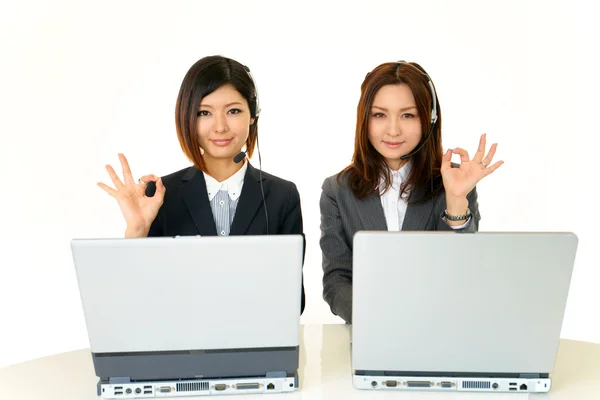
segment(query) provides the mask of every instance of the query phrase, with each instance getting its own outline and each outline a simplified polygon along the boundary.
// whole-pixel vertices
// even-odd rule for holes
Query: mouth
[[[211,140],[211,144],[212,143],[217,146],[222,147],[229,145],[232,141],[234,139],[219,139],[217,140]]]
[[[404,142],[400,141],[383,141],[384,144],[389,148],[397,148],[401,146]]]

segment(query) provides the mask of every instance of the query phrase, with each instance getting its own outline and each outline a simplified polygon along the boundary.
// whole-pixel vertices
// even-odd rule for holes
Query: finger
[[[141,183],[146,184],[149,182],[156,182],[159,178],[158,176],[151,174],[147,175],[145,175],[140,178],[139,177],[138,183]]]
[[[492,161],[496,151],[497,147],[497,143],[495,143],[491,146],[490,150],[487,155],[482,161],[486,166],[490,165]]]
[[[460,155],[461,161],[462,162],[469,162],[469,157],[468,152],[464,149],[460,148],[456,148],[451,151],[454,153]]]
[[[166,189],[162,182],[162,181],[159,177],[156,182],[156,188],[155,197],[158,193],[160,199],[164,198],[164,195],[166,191]]]
[[[483,176],[486,176],[492,173],[498,168],[505,163],[503,162],[505,161],[497,161],[497,162],[485,169],[485,175]]]
[[[441,170],[445,170],[452,167],[451,164],[452,152],[449,148],[444,154],[442,158],[441,169]]]
[[[126,158],[123,153],[119,153],[119,159],[121,163],[125,184],[130,184],[134,183],[134,181],[132,173],[130,167]]]
[[[114,170],[111,165],[106,165],[106,169],[113,183],[117,190],[124,186],[120,179]]]
[[[480,138],[478,149],[473,158],[473,161],[480,164],[485,154],[486,140],[486,134],[482,134]]]
[[[97,185],[106,192],[113,197],[115,197],[117,193],[117,191],[116,190],[101,182],[98,182]]]

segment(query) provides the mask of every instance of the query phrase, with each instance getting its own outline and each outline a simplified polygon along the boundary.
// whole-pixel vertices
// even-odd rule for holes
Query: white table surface
[[[260,400],[337,399],[486,399],[494,400],[527,398],[560,400],[600,399],[600,345],[561,339],[555,369],[551,375],[553,382],[551,391],[547,394],[499,393],[481,393],[457,392],[451,393],[372,391],[357,390],[352,387],[350,356],[349,333],[347,325],[334,324],[330,325],[303,325],[301,331],[299,376],[301,386],[293,393],[219,396],[219,398]],[[96,400],[96,385],[98,380],[94,373],[89,348],[54,355],[0,368],[0,400]],[[206,399],[207,395],[194,397],[180,397],[184,399]]]

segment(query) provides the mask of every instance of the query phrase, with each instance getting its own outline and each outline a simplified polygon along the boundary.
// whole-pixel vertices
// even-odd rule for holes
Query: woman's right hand
[[[147,175],[142,177],[137,183],[135,182],[126,158],[123,154],[119,154],[119,159],[123,170],[124,184],[119,178],[115,171],[110,165],[106,165],[106,169],[115,187],[115,189],[99,181],[98,186],[116,199],[126,222],[127,226],[125,237],[146,237],[153,222],[163,202],[166,190],[160,178],[154,175]],[[149,197],[145,195],[146,185],[151,181],[156,182],[156,191],[153,197]]]

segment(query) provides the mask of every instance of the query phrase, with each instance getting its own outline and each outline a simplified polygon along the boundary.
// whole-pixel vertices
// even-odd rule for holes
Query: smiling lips
[[[211,140],[212,143],[217,146],[222,147],[229,145],[232,141],[234,139],[221,139],[217,140]]]
[[[384,144],[389,148],[397,148],[401,146],[404,142],[388,141],[383,141]]]

